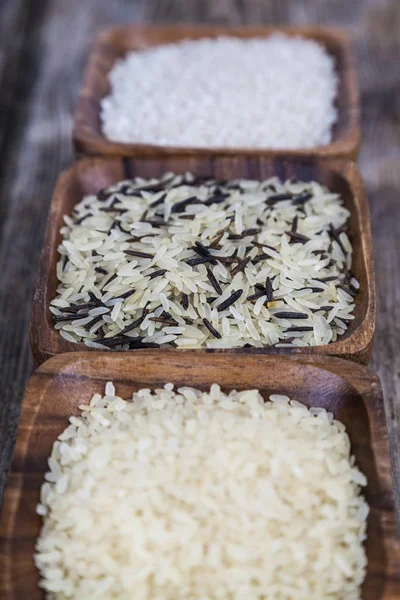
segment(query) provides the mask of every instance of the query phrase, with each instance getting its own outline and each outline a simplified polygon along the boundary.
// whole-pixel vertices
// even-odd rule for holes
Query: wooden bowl
[[[124,178],[139,175],[146,177],[158,176],[167,171],[184,172],[188,170],[194,173],[224,179],[247,177],[264,179],[276,174],[283,179],[316,180],[328,185],[331,189],[342,194],[345,204],[352,211],[349,223],[349,235],[354,248],[354,260],[353,271],[361,286],[356,298],[355,319],[350,322],[348,330],[338,341],[325,346],[294,348],[277,348],[214,350],[214,353],[285,353],[329,354],[367,364],[369,359],[375,327],[375,289],[371,250],[369,208],[362,181],[354,164],[345,160],[304,162],[299,160],[270,160],[259,157],[226,158],[203,158],[124,159],[87,158],[73,165],[62,174],[56,186],[49,214],[39,276],[36,289],[31,324],[31,346],[35,359],[39,364],[54,355],[66,352],[88,349],[85,345],[68,342],[54,329],[48,303],[55,297],[57,284],[56,267],[59,257],[57,249],[61,239],[59,231],[63,223],[63,214],[70,214],[74,206],[84,194],[96,192],[102,188]],[[207,350],[197,350],[201,356]],[[170,349],[181,353],[188,351]]]
[[[87,403],[95,392],[103,393],[106,381],[114,381],[118,395],[127,397],[142,387],[152,388],[171,382],[178,386],[188,385],[205,390],[214,382],[218,382],[224,390],[258,388],[265,398],[272,393],[284,393],[308,405],[325,407],[346,425],[357,464],[369,480],[365,494],[371,510],[368,520],[367,556],[369,561],[367,578],[363,590],[363,600],[393,600],[400,597],[400,539],[397,534],[382,393],[378,378],[368,368],[330,357],[284,356],[233,356],[204,354],[198,362],[188,354],[164,353],[162,361],[158,352],[147,350],[140,354],[106,353],[80,353],[60,355],[43,364],[33,376],[28,385],[22,409],[16,448],[0,526],[0,597],[5,600],[43,600],[44,594],[38,588],[38,575],[32,560],[35,542],[40,528],[40,518],[35,513],[40,488],[53,442],[66,426],[69,416],[78,414],[78,405]]]
[[[291,153],[298,155],[311,155],[321,157],[345,157],[355,159],[358,153],[360,140],[359,117],[359,90],[354,58],[350,42],[344,32],[334,29],[314,27],[300,27],[280,28],[256,26],[244,27],[176,25],[177,26],[135,26],[119,27],[105,30],[96,37],[90,54],[74,118],[73,140],[78,153],[114,156],[156,156],[230,155],[242,154],[257,155],[283,156],[289,152],[284,150],[240,148],[197,148],[162,146],[147,144],[129,144],[110,141],[102,134],[100,118],[100,100],[110,93],[108,74],[115,62],[128,52],[166,43],[178,42],[184,39],[195,39],[228,35],[241,38],[266,37],[279,31],[291,35],[298,35],[318,41],[325,47],[326,51],[334,57],[339,80],[339,86],[336,104],[338,111],[338,120],[333,130],[333,138],[330,144],[310,149],[299,149]]]

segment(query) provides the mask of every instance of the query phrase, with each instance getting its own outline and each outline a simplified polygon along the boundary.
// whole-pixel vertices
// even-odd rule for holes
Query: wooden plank
[[[127,19],[127,4],[121,0],[112,3],[112,7],[106,2],[71,0],[64,2],[56,0],[36,3],[22,2],[20,9],[29,5],[38,17],[30,16],[24,42],[23,58],[19,67],[18,82],[22,95],[14,94],[13,120],[17,121],[1,162],[3,175],[0,185],[0,204],[3,208],[3,225],[0,243],[0,272],[7,285],[0,294],[0,355],[2,359],[0,378],[2,397],[0,404],[0,494],[1,498],[14,444],[18,416],[24,388],[33,366],[29,345],[29,320],[48,206],[55,181],[61,169],[72,161],[71,134],[71,117],[92,32],[107,23]],[[130,6],[130,18],[134,20],[138,3]],[[24,81],[33,72],[29,85]],[[24,21],[24,15],[16,21]]]

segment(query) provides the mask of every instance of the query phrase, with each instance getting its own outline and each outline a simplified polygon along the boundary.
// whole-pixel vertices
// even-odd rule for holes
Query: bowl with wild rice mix
[[[69,345],[84,344],[89,348],[123,350],[158,347],[184,349],[243,349],[285,351],[304,351],[337,343],[349,336],[353,321],[363,322],[356,308],[359,296],[364,299],[369,290],[363,290],[353,271],[353,262],[362,275],[362,260],[353,258],[353,246],[348,234],[348,224],[355,221],[340,192],[314,180],[294,180],[273,176],[263,180],[241,178],[225,180],[185,173],[166,172],[158,177],[124,179],[84,196],[69,215],[64,216],[57,268],[57,289],[50,302],[53,326]],[[356,242],[365,253],[368,239]],[[373,299],[368,299],[366,311],[373,311]],[[368,225],[363,234],[369,236]]]

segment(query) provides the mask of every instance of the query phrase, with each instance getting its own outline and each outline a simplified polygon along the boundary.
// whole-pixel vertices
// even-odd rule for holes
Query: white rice
[[[338,115],[334,103],[337,92],[337,77],[333,58],[314,40],[277,34],[267,38],[240,39],[233,37],[206,38],[159,46],[129,53],[114,65],[109,75],[111,93],[101,101],[101,116],[104,134],[110,139],[120,142],[195,147],[309,148],[330,143],[332,136],[331,131]]]
[[[96,195],[86,196],[65,219],[59,251],[62,257],[57,266],[58,285],[56,298],[50,303],[56,329],[69,341],[101,345],[105,348],[130,349],[161,344],[189,348],[261,347],[274,345],[313,346],[333,342],[345,332],[353,314],[359,283],[351,274],[352,246],[345,232],[349,212],[344,206],[341,198],[316,182],[281,182],[276,177],[263,182],[246,180],[223,182],[186,175],[165,174],[162,179],[122,181]]]
[[[358,600],[367,562],[364,547],[368,506],[359,490],[367,481],[355,465],[344,425],[322,408],[309,408],[282,395],[273,395],[266,404],[257,390],[223,393],[215,383],[207,394],[187,387],[173,391],[172,383],[159,390],[143,389],[133,395],[133,402],[116,397],[114,386],[108,382],[104,399],[97,393],[87,405],[81,406],[82,416],[70,418],[70,424],[54,444],[37,511],[45,520],[36,547],[35,562],[41,573],[41,584],[51,600],[129,600],[229,600]]]

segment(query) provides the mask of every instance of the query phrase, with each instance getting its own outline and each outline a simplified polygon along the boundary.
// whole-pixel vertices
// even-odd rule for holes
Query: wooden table
[[[20,406],[26,382],[34,367],[30,351],[28,333],[32,301],[49,202],[58,173],[73,160],[71,141],[71,116],[77,94],[91,36],[100,27],[117,23],[138,22],[189,21],[240,24],[312,24],[342,26],[353,36],[358,53],[361,85],[363,142],[359,165],[367,184],[370,199],[378,300],[378,324],[371,366],[381,378],[385,394],[392,441],[398,442],[398,424],[400,420],[400,283],[400,82],[400,3],[395,0],[68,0],[2,0],[0,8],[0,275],[2,282],[0,292],[0,495],[3,489],[14,443]]]

